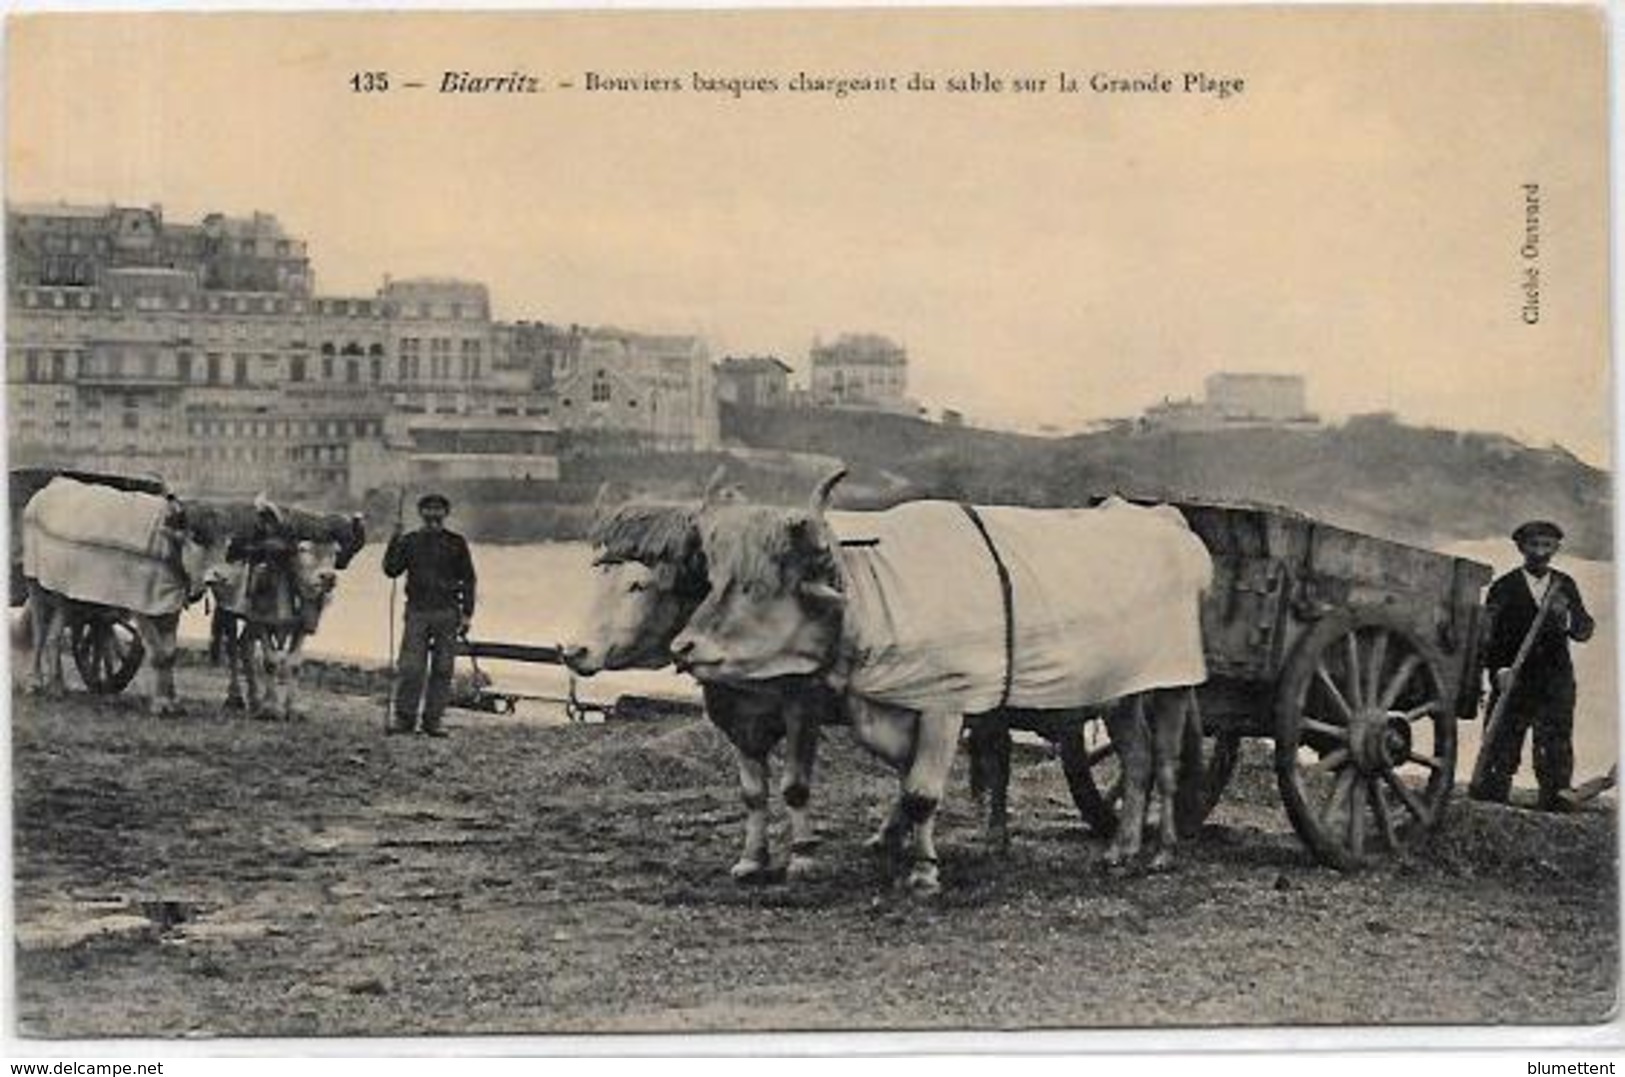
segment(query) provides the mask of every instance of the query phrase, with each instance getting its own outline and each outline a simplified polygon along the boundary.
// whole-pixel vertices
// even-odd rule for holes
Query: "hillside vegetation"
[[[913,418],[846,412],[725,410],[724,435],[742,444],[840,457],[853,471],[845,503],[883,503],[924,496],[965,498],[981,502],[1044,505],[1078,504],[1108,492],[1177,499],[1254,501],[1288,506],[1340,526],[1424,545],[1503,535],[1524,518],[1545,517],[1560,521],[1569,534],[1568,549],[1578,557],[1611,557],[1611,478],[1560,449],[1534,449],[1497,436],[1413,427],[1379,417],[1313,430],[1248,429],[1210,432],[1107,433],[1052,439],[942,426]]]
[[[1249,501],[1286,506],[1350,529],[1426,546],[1505,535],[1521,520],[1538,517],[1558,520],[1569,534],[1568,553],[1587,558],[1611,557],[1611,476],[1559,449],[1535,449],[1498,436],[1413,427],[1377,417],[1313,430],[1249,429],[1213,432],[1105,433],[1054,439],[936,424],[907,416],[808,409],[739,409],[723,407],[724,451],[692,454],[565,455],[561,482],[491,480],[447,484],[457,507],[455,525],[482,542],[512,542],[579,538],[585,533],[598,489],[607,483],[608,497],[696,498],[718,465],[756,501],[799,503],[820,476],[839,464],[851,471],[838,496],[842,507],[879,507],[922,496],[1041,506],[1077,505],[1109,492],[1168,499]],[[371,495],[366,506],[373,535],[385,534],[396,509],[391,493]]]

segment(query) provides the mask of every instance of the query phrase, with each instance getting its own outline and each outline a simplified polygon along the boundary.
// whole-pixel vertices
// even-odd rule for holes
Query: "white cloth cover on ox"
[[[1213,572],[1209,553],[1173,507],[1142,508],[1115,499],[1096,509],[1062,510],[990,507],[976,509],[1010,574],[1015,639],[1009,698],[1003,701],[1006,678],[1005,608],[997,568],[985,540],[959,504],[937,501],[911,502],[880,513],[830,513],[829,523],[844,544],[838,553],[846,597],[844,636],[855,649],[850,689],[868,699],[913,709],[981,713],[1001,705],[1046,710],[1095,704],[1147,689],[1198,684],[1207,679],[1200,624],[1200,600]]]
[[[154,616],[177,612],[185,606],[186,588],[179,572],[166,560],[172,541],[161,529],[169,505],[163,497],[137,492],[126,492],[58,476],[29,500],[23,512],[23,574],[46,588],[76,600],[107,605]]]

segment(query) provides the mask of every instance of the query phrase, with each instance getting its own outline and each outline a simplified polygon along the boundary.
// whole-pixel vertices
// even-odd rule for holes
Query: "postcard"
[[[6,39],[6,433],[10,472],[13,1026],[24,1048],[88,1041],[760,1033],[950,1033],[1033,1030],[1370,1032],[1556,1026],[1593,1036],[1616,1015],[1620,970],[1606,17],[1597,6],[1515,5],[46,13],[11,16]]]

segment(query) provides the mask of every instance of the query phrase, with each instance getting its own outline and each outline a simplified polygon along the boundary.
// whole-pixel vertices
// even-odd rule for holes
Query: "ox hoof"
[[[1170,850],[1160,849],[1149,861],[1148,870],[1153,873],[1165,873],[1173,870],[1175,866],[1175,856]]]
[[[910,893],[917,897],[930,897],[939,893],[941,889],[937,865],[933,863],[921,863],[914,866],[909,875],[906,884]]]
[[[801,853],[793,853],[790,857],[786,867],[786,877],[790,880],[805,879],[816,873],[818,865],[817,859],[812,855]]]
[[[1008,830],[1003,828],[996,828],[986,833],[983,838],[990,850],[997,855],[1005,855],[1009,853],[1011,846],[1011,840]]]
[[[765,859],[757,859],[750,856],[739,860],[730,868],[730,875],[736,883],[744,884],[755,883],[765,881],[768,873]]]
[[[243,697],[239,694],[228,694],[222,706],[223,710],[229,712],[241,712],[246,710],[247,706]]]

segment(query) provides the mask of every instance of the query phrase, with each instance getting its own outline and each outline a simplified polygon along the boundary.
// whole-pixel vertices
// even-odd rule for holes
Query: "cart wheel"
[[[1349,610],[1328,615],[1302,639],[1277,684],[1275,768],[1283,801],[1296,832],[1321,862],[1345,870],[1360,866],[1377,850],[1396,854],[1439,824],[1453,785],[1456,763],[1456,718],[1449,705],[1443,659],[1427,644],[1381,610]]]
[[[132,681],[144,660],[144,648],[134,626],[118,615],[88,615],[74,620],[70,624],[70,641],[75,664],[87,689],[96,694],[110,695],[119,693]]]
[[[1098,835],[1107,839],[1115,833],[1122,792],[1120,768],[1103,720],[1089,720],[1060,740],[1060,754],[1063,768],[1073,800],[1086,824]],[[1201,798],[1180,798],[1178,828],[1181,837],[1194,836],[1223,795],[1239,756],[1240,734],[1223,733],[1215,735],[1204,760],[1204,735],[1196,723],[1187,723],[1181,750],[1181,788],[1188,788],[1192,775],[1201,774]]]

